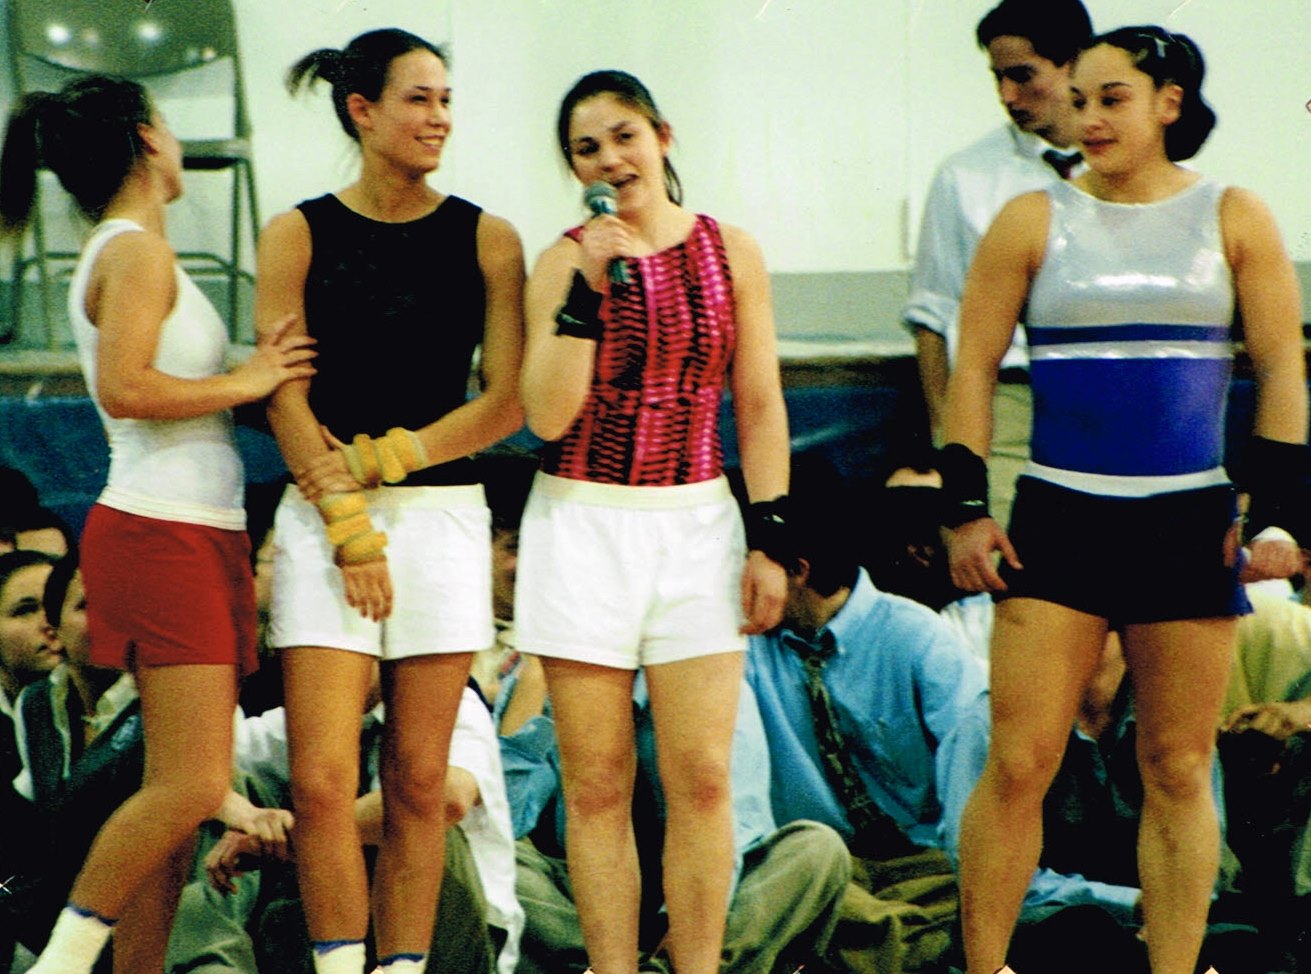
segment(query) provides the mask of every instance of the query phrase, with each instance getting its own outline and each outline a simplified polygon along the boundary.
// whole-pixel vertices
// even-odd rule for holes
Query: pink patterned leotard
[[[669,486],[710,480],[722,474],[722,450],[718,427],[720,402],[736,339],[735,309],[730,268],[718,223],[700,214],[685,241],[650,256],[626,259],[630,283],[614,283],[600,310],[606,329],[597,349],[592,382],[583,407],[566,435],[547,447],[544,471],[562,478],[635,486]],[[566,234],[578,240],[581,227]]]

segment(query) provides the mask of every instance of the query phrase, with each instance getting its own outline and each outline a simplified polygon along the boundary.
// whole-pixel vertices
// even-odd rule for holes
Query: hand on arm
[[[304,495],[318,506],[326,524],[359,516],[359,510],[343,511],[340,499],[362,492],[360,486],[343,473],[344,463],[338,451],[333,450],[308,403],[309,377],[280,385],[269,402],[268,416],[283,456]],[[261,336],[286,328],[291,333],[304,333],[304,291],[311,253],[311,242],[308,225],[299,211],[290,211],[273,219],[260,237],[255,310],[257,329]],[[374,534],[371,524],[352,523],[356,529],[331,541],[338,548],[347,603],[367,618],[377,621],[386,618],[391,612],[392,590],[387,562],[379,544],[366,553],[360,550],[361,541],[348,553],[341,547],[355,538]]]
[[[149,233],[126,233],[108,242],[93,268],[94,308],[87,308],[99,334],[97,358],[97,394],[104,409],[113,417],[161,420],[193,418],[261,399],[285,382],[307,379],[313,372],[311,338],[293,333],[288,323],[280,321],[259,344],[252,358],[232,371],[204,378],[180,378],[158,370],[154,364],[163,325],[178,299],[174,254],[164,239]]]
[[[788,493],[790,472],[790,448],[785,401],[783,396],[769,278],[761,251],[755,240],[737,227],[721,227],[734,282],[737,335],[731,374],[733,403],[742,469],[750,503],[770,502]],[[749,553],[742,577],[743,633],[758,634],[775,627],[781,618],[787,593],[785,568],[758,549]],[[753,535],[749,524],[748,539]]]

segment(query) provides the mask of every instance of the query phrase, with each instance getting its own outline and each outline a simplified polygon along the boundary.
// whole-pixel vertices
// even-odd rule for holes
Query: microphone
[[[583,200],[594,216],[617,214],[617,192],[612,185],[601,179],[590,184],[584,189]],[[614,258],[609,265],[609,279],[611,283],[626,284],[630,283],[630,278],[626,264],[622,258]]]

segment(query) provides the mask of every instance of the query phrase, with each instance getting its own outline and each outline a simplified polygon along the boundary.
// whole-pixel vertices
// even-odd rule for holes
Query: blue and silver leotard
[[[1077,490],[1108,496],[1135,497],[1228,483],[1223,467],[1225,406],[1232,365],[1231,324],[1235,307],[1232,280],[1222,241],[1219,209],[1225,187],[1204,177],[1174,196],[1145,205],[1102,201],[1064,182],[1050,188],[1051,220],[1044,262],[1032,284],[1025,325],[1031,354],[1034,415],[1030,476]]]

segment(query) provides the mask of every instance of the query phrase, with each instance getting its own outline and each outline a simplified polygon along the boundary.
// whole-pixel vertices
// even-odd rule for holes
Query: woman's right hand
[[[376,560],[357,564],[341,565],[345,586],[345,596],[347,603],[358,611],[365,618],[378,623],[391,614],[393,595],[388,563],[385,557]]]
[[[591,290],[604,294],[608,292],[609,284],[608,274],[611,261],[631,254],[634,248],[632,233],[627,224],[614,215],[600,215],[592,219],[584,226],[581,236],[580,268]]]
[[[322,496],[329,493],[343,493],[363,490],[362,486],[350,472],[343,456],[339,450],[332,450],[312,457],[299,470],[292,472],[295,482],[303,497],[310,503],[317,503]]]
[[[287,315],[260,338],[251,357],[231,371],[231,375],[241,382],[250,401],[262,400],[286,381],[311,378],[316,371],[310,361],[318,354],[312,347],[317,340],[302,332],[291,332],[298,319],[295,315]]]
[[[1009,539],[996,520],[989,516],[964,523],[957,528],[944,530],[952,582],[957,588],[972,592],[989,592],[1006,591],[1007,587],[997,570],[993,555],[998,550],[1012,568],[1019,570],[1023,567]]]

